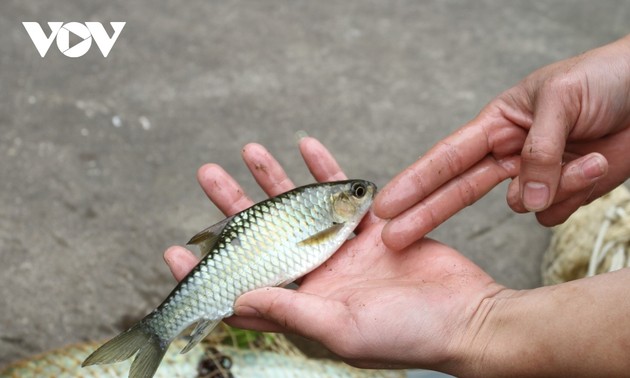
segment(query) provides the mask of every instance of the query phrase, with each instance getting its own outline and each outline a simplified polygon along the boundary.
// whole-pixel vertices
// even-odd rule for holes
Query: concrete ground
[[[611,41],[629,32],[630,8],[625,0],[486,1],[214,1],[160,2],[148,1],[6,0],[0,8],[0,366],[26,356],[74,342],[110,337],[158,304],[175,284],[160,256],[169,245],[185,243],[191,235],[222,218],[219,212],[208,202],[195,181],[195,170],[206,161],[220,163],[260,200],[263,196],[240,161],[240,147],[253,140],[264,144],[277,156],[296,183],[311,182],[295,148],[294,133],[302,129],[324,141],[350,176],[371,179],[381,186],[444,136],[475,116],[485,103],[535,69]],[[514,215],[504,202],[505,185],[440,227],[432,236],[459,249],[504,284],[514,288],[531,288],[540,284],[539,260],[550,235],[529,215]],[[40,57],[25,30],[22,21],[127,22],[107,59],[94,46],[81,58],[62,56],[54,42],[45,58]]]

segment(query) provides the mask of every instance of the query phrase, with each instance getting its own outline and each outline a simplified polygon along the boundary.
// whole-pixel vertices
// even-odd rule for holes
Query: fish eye
[[[367,192],[367,190],[364,184],[360,183],[356,183],[352,185],[351,189],[354,196],[358,198],[362,198]]]

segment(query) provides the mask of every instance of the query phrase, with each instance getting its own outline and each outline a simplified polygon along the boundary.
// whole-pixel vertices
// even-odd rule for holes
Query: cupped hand
[[[503,292],[502,288],[478,267],[453,249],[428,239],[423,239],[398,252],[390,251],[380,239],[385,222],[369,213],[356,231],[356,236],[347,242],[324,264],[303,278],[298,289],[264,288],[242,295],[235,304],[235,316],[227,320],[231,325],[267,331],[293,332],[320,342],[352,364],[363,367],[422,367],[454,372],[462,366],[463,350],[469,343],[485,300]],[[237,183],[217,165],[206,165],[198,171],[201,186],[215,205],[228,215],[250,206],[252,202]],[[244,160],[258,183],[268,195],[272,196],[293,188],[292,183],[280,166],[261,145],[249,144],[243,151]],[[312,137],[300,141],[300,150],[310,171],[318,182],[345,179],[344,174],[328,151]],[[178,281],[196,264],[198,258],[182,247],[173,247],[165,252],[165,259]]]
[[[393,220],[384,228],[383,241],[396,251],[410,245],[460,210],[476,201],[505,179],[514,178],[508,189],[507,202],[515,212],[535,212],[540,223],[549,226],[562,223],[579,207],[608,192],[630,177],[630,109],[630,36],[611,44],[537,70],[517,85],[503,93],[487,105],[476,118],[440,142],[388,184],[376,198],[374,207],[377,216]]]

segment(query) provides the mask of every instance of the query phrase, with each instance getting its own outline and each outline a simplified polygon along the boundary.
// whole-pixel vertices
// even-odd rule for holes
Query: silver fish
[[[368,210],[376,191],[375,184],[362,180],[348,180],[336,182],[307,185],[263,201],[200,232],[191,239],[189,244],[199,244],[204,258],[178,285],[161,305],[138,323],[103,345],[83,362],[82,366],[119,362],[136,355],[129,372],[129,378],[149,378],[153,376],[172,340],[191,324],[197,324],[191,335],[191,340],[181,353],[186,353],[207,335],[224,318],[233,314],[235,300],[244,293],[262,287],[285,285],[314,269],[325,261],[345,242]]]

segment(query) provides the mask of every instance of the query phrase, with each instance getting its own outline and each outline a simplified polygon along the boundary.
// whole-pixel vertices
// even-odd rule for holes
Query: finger
[[[582,191],[577,193],[573,193],[572,197],[564,201],[554,204],[545,210],[536,214],[536,218],[541,225],[549,227],[563,223],[580,207],[588,203],[596,184],[593,184]]]
[[[347,179],[347,177],[342,170],[335,159],[325,146],[315,138],[309,137],[303,137],[298,143],[301,154],[309,170],[314,178],[319,182],[327,182]]]
[[[519,177],[515,177],[509,184],[506,196],[506,200],[509,206],[514,212],[522,214],[529,212],[524,206],[521,200],[520,191],[520,186]]]
[[[197,178],[204,191],[211,201],[227,216],[232,215],[251,206],[253,202],[245,193],[241,186],[222,168],[215,164],[206,164],[198,170]]]
[[[267,195],[272,197],[278,195],[294,188],[295,186],[289,178],[284,170],[275,158],[261,144],[251,143],[245,146],[242,151],[242,157],[257,182]]]
[[[263,332],[267,332],[288,333],[288,330],[271,321],[262,318],[254,317],[233,316],[228,318],[224,319],[225,323],[233,327],[253,330]]]
[[[585,191],[590,192],[596,182],[606,175],[608,171],[608,162],[604,156],[598,153],[591,153],[569,162],[562,167],[560,182],[555,196],[551,205],[564,202],[580,193]],[[523,213],[528,211],[522,201],[519,192],[520,184],[518,176],[510,185],[508,189],[507,200],[510,207],[516,212]],[[568,208],[566,204],[561,208]],[[548,214],[545,218],[549,217]]]
[[[421,202],[390,221],[385,227],[382,234],[383,241],[388,247],[394,250],[401,250],[422,237],[459,211],[475,202],[504,180],[517,174],[518,170],[518,157],[508,158],[498,161],[491,157],[487,157],[475,166],[459,176],[455,178]]]
[[[567,138],[577,116],[577,111],[573,103],[580,104],[576,99],[566,99],[567,87],[552,83],[545,86],[535,101],[533,122],[521,151],[521,171],[519,176],[521,199],[525,208],[530,211],[537,212],[546,209],[552,202],[559,185],[562,167],[562,158],[565,148]]]
[[[396,216],[427,197],[434,191],[452,179],[465,172],[489,154],[493,154],[496,158],[502,158],[518,151],[522,145],[525,133],[523,129],[515,126],[505,119],[496,117],[492,118],[484,112],[475,119],[436,145],[417,161],[394,178],[381,191],[375,199],[375,212],[379,217],[387,219]]]
[[[199,259],[190,251],[182,247],[174,246],[166,250],[163,257],[173,275],[177,281],[181,281],[198,263]]]
[[[348,318],[346,308],[342,303],[311,294],[303,293],[286,289],[273,287],[260,289],[243,294],[235,303],[235,312],[236,316],[257,317],[268,320],[276,324],[281,328],[324,343],[331,337],[338,337],[339,334],[336,329],[343,328],[343,319]]]

